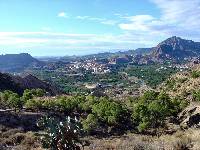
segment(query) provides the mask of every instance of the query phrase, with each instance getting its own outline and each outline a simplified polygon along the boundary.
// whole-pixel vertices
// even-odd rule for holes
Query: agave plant
[[[82,131],[79,121],[75,118],[75,119],[68,117],[64,120],[63,121],[59,121],[58,119],[51,117],[47,117],[47,116],[39,120],[39,121],[37,125],[40,127],[44,128],[46,134],[44,134],[42,141],[44,148],[49,148],[53,150],[79,150],[81,149],[80,146],[83,146],[83,140],[82,142],[79,138]]]

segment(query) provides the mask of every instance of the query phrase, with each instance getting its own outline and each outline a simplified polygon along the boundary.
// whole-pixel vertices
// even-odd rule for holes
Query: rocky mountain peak
[[[191,40],[182,39],[182,38],[175,36],[173,36],[160,43],[154,48],[153,47],[152,53],[152,57],[153,57],[158,60],[158,59],[161,60],[169,59],[178,60],[190,57],[198,57],[200,53],[200,44],[199,42],[195,42]]]

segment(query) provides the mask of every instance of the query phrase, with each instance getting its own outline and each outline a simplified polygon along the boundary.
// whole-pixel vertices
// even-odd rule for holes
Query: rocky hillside
[[[18,76],[13,76],[9,74],[6,74],[0,73],[0,91],[9,90],[13,91],[19,94],[22,94],[25,89],[33,89],[40,88],[45,90],[51,95],[56,95],[60,93],[60,92],[57,88],[50,84],[40,80],[37,78],[31,75],[29,75],[23,78]]]
[[[168,59],[175,60],[183,60],[184,58],[195,57],[199,57],[200,53],[200,44],[199,42],[195,42],[191,40],[186,40],[179,37],[174,36],[174,37],[169,38],[166,40],[157,45],[156,47],[152,49],[152,53],[151,56],[156,60],[164,60]]]
[[[148,64],[156,62],[160,62],[169,61],[177,62],[189,59],[200,56],[200,42],[195,42],[191,40],[189,40],[183,39],[179,37],[173,36],[160,43],[155,47],[148,49],[144,49],[149,52],[147,53],[141,53],[141,54],[136,56],[135,58],[135,62],[137,62],[140,64]]]
[[[200,66],[199,64],[195,64],[197,65],[192,66],[191,65],[189,70],[184,72],[180,72],[174,75],[159,87],[159,90],[163,90],[168,92],[171,96],[181,96],[185,98],[186,98],[191,101],[195,99],[194,98],[193,95],[195,91],[199,91],[200,89]]]
[[[42,62],[41,62],[34,58],[29,54],[25,53],[20,53],[22,54],[12,54],[0,55],[0,71],[3,72],[17,72],[21,71],[30,66],[33,66],[42,65]]]

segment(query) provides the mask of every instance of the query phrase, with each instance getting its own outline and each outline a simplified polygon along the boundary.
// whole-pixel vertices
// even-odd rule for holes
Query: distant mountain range
[[[23,78],[18,76],[13,76],[9,74],[1,73],[0,74],[0,91],[9,90],[10,90],[17,93],[21,95],[25,89],[33,89],[40,88],[45,90],[51,95],[56,95],[60,93],[60,91],[54,86],[35,77],[31,75],[29,75]]]
[[[93,54],[80,57],[74,57],[76,56],[70,57],[63,57],[63,61],[64,60],[75,58],[75,59],[82,58],[90,59],[91,58],[107,58],[120,56],[125,55],[130,55],[135,56],[135,58],[137,59],[133,60],[141,63],[146,62],[163,62],[169,60],[174,61],[176,62],[195,57],[199,57],[200,55],[200,42],[195,42],[191,40],[189,40],[183,39],[179,37],[174,36],[167,39],[160,43],[155,47],[149,48],[139,48],[135,50],[122,51],[116,52],[104,52],[106,53]]]
[[[35,67],[39,66],[40,67],[44,65],[45,63],[52,62],[63,61],[67,62],[81,60],[89,59],[93,58],[102,59],[109,59],[113,57],[119,57],[127,55],[130,56],[134,56],[133,61],[134,62],[141,64],[145,64],[157,62],[161,62],[168,61],[168,60],[176,62],[195,57],[200,57],[200,42],[195,42],[191,40],[186,40],[179,37],[173,36],[160,43],[155,47],[149,48],[139,48],[135,50],[122,51],[116,52],[108,52],[96,54],[87,55],[83,56],[69,56],[58,58],[47,58],[43,61],[37,59],[32,57],[31,55],[26,53],[18,54],[14,54],[0,55],[0,71],[3,72],[20,72],[29,67]]]
[[[24,53],[20,53],[22,54],[12,54],[0,55],[0,71],[3,72],[16,72],[21,71],[30,66],[36,65],[34,66],[41,65],[42,65],[42,62],[37,60],[38,59],[33,58],[30,54]]]

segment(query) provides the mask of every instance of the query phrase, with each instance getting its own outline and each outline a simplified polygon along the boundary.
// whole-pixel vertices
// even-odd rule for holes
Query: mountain
[[[125,50],[121,51],[109,52],[104,52],[95,54],[91,54],[82,56],[65,56],[60,58],[61,61],[70,61],[79,60],[90,59],[94,58],[101,59],[108,59],[112,57],[121,57],[125,55],[142,55],[149,54],[151,49],[152,48],[139,48],[135,50]],[[60,59],[55,60],[57,61]]]
[[[25,89],[33,89],[40,88],[45,90],[51,95],[55,95],[60,94],[60,92],[57,88],[52,85],[37,78],[31,75],[25,76],[24,78],[17,76],[13,76],[9,74],[1,73],[0,74],[0,91],[9,90],[13,91],[21,95]]]
[[[170,38],[169,38],[166,40],[157,45],[156,47],[152,48],[152,52],[150,56],[156,61],[169,60],[175,60],[175,61],[179,60],[183,60],[187,58],[195,57],[199,57],[200,55],[200,42],[195,42],[191,40],[186,40],[179,37],[174,36]]]
[[[37,65],[35,66],[40,65],[43,63],[39,61],[31,56],[30,54],[26,53],[22,53],[20,54],[12,54],[0,55],[0,71],[3,72],[17,72],[21,71],[30,66]]]
[[[151,48],[139,48],[133,51],[135,52],[132,52],[136,55],[143,55],[150,54],[151,50]]]

